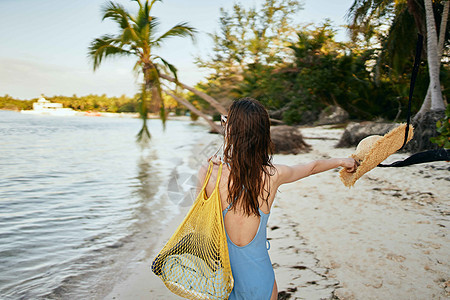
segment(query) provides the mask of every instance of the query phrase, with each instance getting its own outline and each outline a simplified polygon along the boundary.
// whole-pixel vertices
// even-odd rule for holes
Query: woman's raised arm
[[[284,165],[275,165],[277,172],[278,176],[277,180],[279,185],[296,181],[314,174],[320,173],[325,171],[339,167],[345,167],[347,172],[354,172],[357,167],[356,161],[352,158],[330,158],[332,159],[317,160],[309,163],[290,166]]]

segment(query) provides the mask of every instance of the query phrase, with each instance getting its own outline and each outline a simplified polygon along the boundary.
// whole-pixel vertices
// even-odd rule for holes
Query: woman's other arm
[[[276,165],[278,176],[278,180],[279,185],[296,181],[314,174],[320,173],[325,171],[339,167],[345,167],[347,172],[354,172],[357,167],[356,161],[352,158],[332,158],[330,159],[318,160],[305,164],[301,164],[292,166],[282,165]]]

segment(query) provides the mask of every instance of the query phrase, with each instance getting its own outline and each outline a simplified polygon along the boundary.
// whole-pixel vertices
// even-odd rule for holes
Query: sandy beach
[[[345,187],[338,177],[338,169],[315,175],[281,187],[276,197],[269,221],[267,233],[271,243],[270,255],[275,272],[281,299],[450,299],[450,239],[448,235],[450,224],[450,166],[448,162],[436,162],[400,168],[377,168],[365,175],[350,189]],[[181,299],[169,292],[159,278],[152,273],[150,267],[153,258],[178,225],[188,208],[185,208],[163,232],[157,245],[151,245],[124,270],[110,292],[104,299]],[[344,130],[325,127],[301,128],[302,133],[314,149],[309,153],[296,155],[275,155],[273,162],[283,164],[295,164],[328,157],[348,157],[354,150],[350,148],[340,149],[333,148]],[[408,153],[393,154],[386,162],[407,158]],[[218,140],[212,134],[204,143]]]

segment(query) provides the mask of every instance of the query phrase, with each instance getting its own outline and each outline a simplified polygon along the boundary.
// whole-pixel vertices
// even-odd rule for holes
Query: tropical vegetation
[[[113,113],[139,113],[141,95],[138,93],[131,97],[124,95],[117,97],[109,97],[105,94],[101,95],[92,94],[84,96],[79,96],[75,95],[69,96],[58,95],[54,96],[45,96],[45,99],[57,103],[62,103],[64,107],[71,108],[78,111],[106,112]],[[20,111],[21,110],[29,110],[33,108],[33,102],[37,102],[38,98],[27,100],[16,99],[8,95],[0,96],[0,109]],[[175,101],[170,97],[163,95],[164,106],[167,112],[172,112],[178,115],[184,115],[187,110],[186,108]]]
[[[37,100],[38,99],[32,100],[23,100],[14,98],[7,94],[3,96],[0,96],[0,109],[5,110],[14,110],[18,111],[23,110],[27,110],[32,109],[33,102]]]
[[[237,3],[230,12],[222,9],[219,21],[220,31],[212,35],[214,47],[209,57],[197,59],[199,66],[211,70],[211,75],[204,81],[197,84],[196,88],[212,96],[225,105],[237,97],[250,96],[261,100],[274,116],[280,117],[288,124],[311,123],[316,119],[320,111],[330,105],[338,105],[347,110],[353,119],[376,119],[397,120],[405,117],[412,68],[418,32],[427,36],[427,24],[425,4],[422,0],[381,1],[355,0],[349,11],[349,28],[352,38],[349,42],[337,42],[335,38],[336,31],[332,23],[326,20],[321,24],[299,26],[293,22],[295,13],[302,7],[295,0],[268,0],[259,8],[247,9]],[[440,53],[437,46],[431,50],[425,47],[425,54],[437,52],[441,66],[430,65],[428,55],[423,57],[427,64],[422,64],[416,83],[412,108],[413,113],[417,113],[424,103],[430,83],[430,70],[436,78],[436,69],[441,82],[432,84],[442,95],[436,102],[442,105],[449,96],[450,73],[449,68],[449,27],[442,15],[448,12],[448,1],[433,1],[434,23],[441,25],[431,37],[439,35]],[[194,95],[190,99],[197,99],[207,110],[210,106]]]
[[[445,117],[440,120],[439,119],[436,123],[436,130],[438,134],[438,136],[430,138],[431,142],[435,143],[438,147],[448,149],[450,149],[450,104],[446,107],[445,113]]]

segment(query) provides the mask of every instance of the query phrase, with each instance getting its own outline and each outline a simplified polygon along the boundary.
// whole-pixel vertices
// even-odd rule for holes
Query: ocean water
[[[190,205],[188,194],[192,192],[196,171],[191,167],[211,149],[197,149],[193,156],[193,148],[207,133],[207,128],[187,121],[168,121],[164,132],[160,120],[149,120],[149,126],[152,138],[148,147],[142,147],[134,141],[142,123],[139,119],[86,117],[58,117],[20,114],[16,112],[0,111],[0,299],[80,299],[97,298],[116,280],[120,270],[130,259],[155,243],[162,228],[177,212],[180,205]]]

